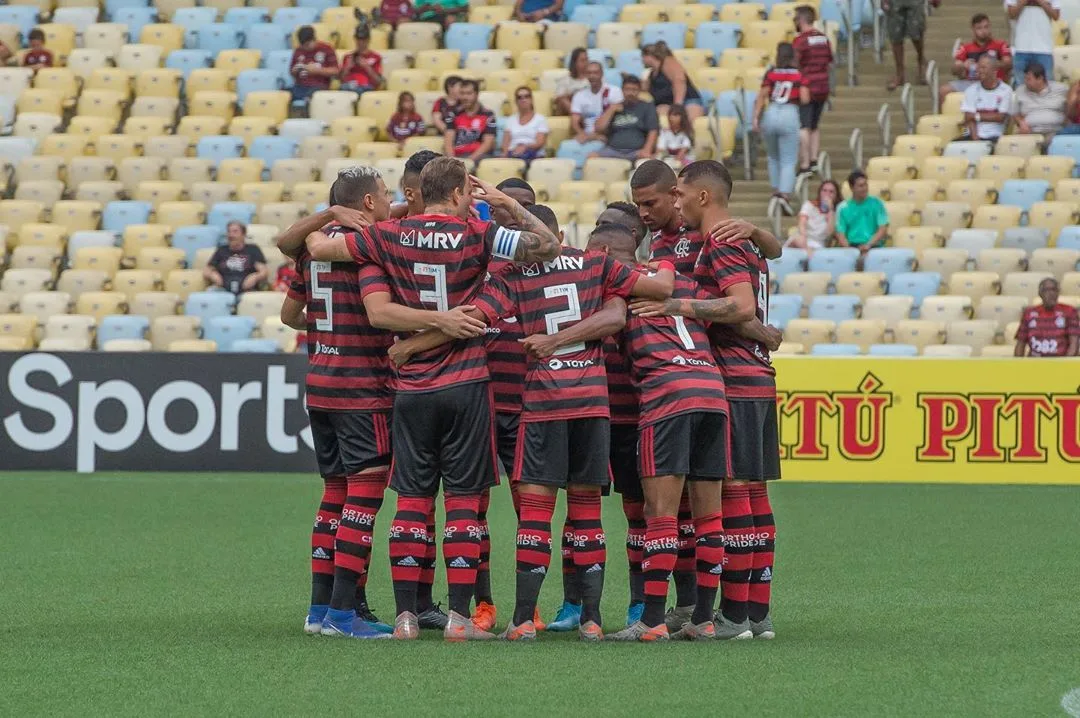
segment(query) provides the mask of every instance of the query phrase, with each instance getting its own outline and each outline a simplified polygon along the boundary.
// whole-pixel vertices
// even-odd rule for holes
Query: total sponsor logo
[[[548,361],[548,365],[549,369],[556,371],[566,368],[581,369],[595,366],[597,363],[590,359],[586,360],[562,360],[554,358]]]
[[[685,357],[681,355],[677,355],[671,359],[671,363],[681,366],[696,366],[709,367],[713,366],[709,362],[690,357]]]
[[[324,344],[317,340],[315,344],[315,348],[314,353],[317,355],[328,355],[339,356],[340,352],[338,348],[330,345]]]

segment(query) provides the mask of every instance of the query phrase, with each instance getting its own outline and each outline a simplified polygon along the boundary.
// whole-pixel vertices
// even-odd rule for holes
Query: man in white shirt
[[[1013,71],[1014,83],[1018,86],[1024,82],[1023,76],[1029,62],[1038,61],[1043,67],[1050,78],[1054,78],[1053,69],[1054,24],[1061,16],[1061,0],[1005,0],[1004,5],[1009,19],[1015,23],[1012,46],[1014,54]]]
[[[1001,81],[997,75],[998,63],[996,59],[986,54],[977,63],[978,82],[965,91],[961,109],[965,115],[965,121],[971,140],[983,140],[996,141],[1003,134],[1009,118],[1014,94],[1008,84]]]
[[[606,137],[595,130],[596,121],[610,106],[622,103],[624,98],[621,89],[603,83],[603,67],[598,63],[593,62],[588,65],[585,74],[590,86],[574,93],[571,102],[571,137],[562,144],[573,150],[574,156],[578,158],[578,168],[582,166],[586,157],[604,146]]]

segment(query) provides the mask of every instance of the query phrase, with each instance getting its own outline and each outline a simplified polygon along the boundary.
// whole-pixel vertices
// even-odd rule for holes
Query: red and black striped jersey
[[[522,395],[527,367],[527,357],[521,342],[526,336],[516,315],[511,315],[498,319],[487,329],[484,342],[487,355],[488,368],[490,372],[495,411],[501,413],[520,414],[522,406]],[[492,261],[489,272],[498,273],[507,262],[496,262]]]
[[[833,62],[833,54],[829,38],[814,27],[796,36],[793,43],[800,72],[811,93],[811,97],[816,100],[822,100],[827,99],[830,93],[830,68]]]
[[[756,245],[750,241],[718,242],[709,240],[702,251],[694,276],[700,287],[713,297],[723,297],[728,289],[739,283],[749,283],[756,298],[758,319],[764,324],[768,324],[768,300],[769,276],[767,263]],[[708,329],[716,360],[724,377],[728,398],[767,399],[775,398],[775,374],[767,348],[758,342],[738,335],[731,325],[713,323]]]
[[[612,424],[638,425],[638,395],[632,379],[630,359],[625,350],[625,336],[623,332],[603,339],[603,346],[610,407],[610,419]]]
[[[698,320],[681,317],[642,318],[630,314],[625,332],[627,349],[632,362],[633,380],[640,398],[640,428],[673,416],[693,412],[727,412],[724,380],[715,362],[704,324]],[[708,298],[704,291],[690,278],[677,273],[672,299]]]
[[[767,70],[762,82],[761,90],[768,93],[770,101],[775,104],[790,104],[797,105],[801,104],[799,91],[806,82],[799,70],[792,68],[774,68]]]
[[[525,334],[553,334],[594,314],[612,297],[627,298],[640,276],[629,267],[603,254],[564,247],[560,256],[548,262],[509,265],[492,277],[480,295],[471,302],[492,322],[497,318],[517,313]],[[601,341],[591,341],[564,347],[548,358],[540,360],[530,359],[524,390],[522,421],[535,422],[591,417],[610,417],[607,382]]]
[[[308,366],[306,400],[308,408],[332,411],[374,411],[391,409],[393,398],[389,386],[391,371],[387,352],[394,339],[389,332],[372,327],[365,312],[361,296],[362,278],[355,263],[314,261],[303,251],[297,262],[298,272],[288,291],[288,296],[306,305]],[[337,227],[326,231],[332,235]]]
[[[690,230],[681,226],[676,232],[661,230],[653,232],[650,247],[650,261],[658,261],[667,260],[673,264],[678,274],[692,275],[705,240],[701,232]]]
[[[1080,336],[1080,320],[1076,309],[1068,305],[1059,303],[1049,309],[1042,305],[1032,306],[1024,311],[1015,337],[1029,346],[1031,357],[1067,356],[1071,337]]]
[[[360,266],[377,265],[381,269],[393,301],[411,308],[442,311],[464,304],[482,284],[491,257],[512,255],[520,232],[500,227],[490,222],[444,215],[415,215],[404,219],[379,222],[360,233],[346,235],[346,243],[352,255]],[[393,389],[403,392],[426,392],[489,379],[483,337],[469,340],[456,340],[435,349],[417,354],[396,373]],[[362,290],[365,297],[382,289],[367,287]]]

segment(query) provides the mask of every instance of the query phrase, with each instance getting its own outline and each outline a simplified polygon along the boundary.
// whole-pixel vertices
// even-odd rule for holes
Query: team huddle
[[[556,217],[521,179],[494,186],[468,175],[462,162],[424,150],[408,159],[402,181],[405,204],[393,206],[379,172],[362,166],[343,171],[331,187],[329,209],[300,221],[278,238],[281,250],[297,259],[298,277],[282,306],[282,321],[308,333],[307,407],[324,490],[312,534],[312,593],[305,633],[372,639],[417,639],[424,628],[443,629],[445,640],[533,640],[539,631],[577,631],[582,641],[773,638],[769,607],[775,529],[765,482],[780,477],[774,373],[768,357],[780,334],[767,325],[768,259],[780,255],[777,238],[727,214],[732,181],[722,163],[695,161],[676,175],[664,162],[648,161],[635,170],[631,183],[634,203],[613,203],[601,214],[584,250],[563,245]],[[500,635],[491,586],[487,510],[502,464],[517,515],[515,606]],[[600,608],[608,552],[600,502],[612,487],[620,495],[627,522],[625,544],[631,577],[626,628],[603,636]],[[376,518],[387,485],[399,495],[388,538],[396,618],[392,626],[378,620],[368,604],[365,590]],[[563,605],[545,626],[536,603],[551,564],[556,497],[560,488],[568,494],[561,542]],[[442,545],[448,588],[448,615],[432,599],[437,557],[435,503],[441,487],[445,511]],[[651,261],[641,265],[634,258],[651,230]],[[480,200],[490,208],[491,220],[479,220],[474,205]],[[675,608],[666,609],[671,578],[675,585]]]

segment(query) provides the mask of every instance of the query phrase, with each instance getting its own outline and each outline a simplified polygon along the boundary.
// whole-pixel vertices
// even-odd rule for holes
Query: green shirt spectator
[[[870,249],[883,243],[888,230],[889,220],[884,203],[877,197],[868,197],[868,181],[865,175],[856,169],[847,179],[852,191],[852,197],[841,204],[837,211],[836,233],[840,247],[854,247],[865,253]]]
[[[464,22],[467,18],[469,7],[469,0],[421,0],[417,5],[417,17],[418,21],[437,22],[442,22],[445,27],[456,21]]]

